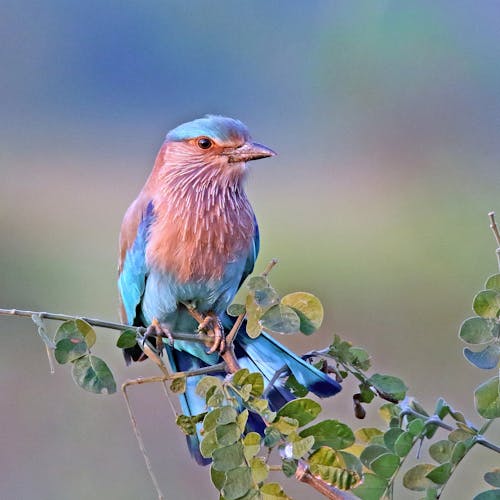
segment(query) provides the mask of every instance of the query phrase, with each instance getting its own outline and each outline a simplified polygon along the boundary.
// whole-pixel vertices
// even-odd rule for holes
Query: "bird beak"
[[[241,146],[231,150],[227,153],[229,157],[228,160],[230,162],[245,162],[258,159],[275,156],[276,154],[273,150],[263,145],[256,143],[250,143],[246,142]]]

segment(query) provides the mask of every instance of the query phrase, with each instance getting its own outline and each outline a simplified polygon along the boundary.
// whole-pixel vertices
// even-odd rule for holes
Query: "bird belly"
[[[236,294],[243,272],[245,263],[245,259],[238,259],[226,265],[225,270],[221,278],[204,280],[200,279],[183,282],[177,279],[173,273],[168,273],[156,270],[151,270],[148,277],[142,303],[142,310],[143,318],[148,325],[155,318],[161,322],[167,324],[173,331],[182,332],[193,331],[197,326],[195,320],[187,313],[183,304],[191,304],[201,313],[212,311],[219,315],[223,313]]]

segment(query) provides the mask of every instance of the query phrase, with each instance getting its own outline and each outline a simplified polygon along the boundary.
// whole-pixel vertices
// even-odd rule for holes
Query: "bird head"
[[[274,151],[263,145],[252,141],[247,128],[241,121],[226,117],[214,115],[207,116],[180,125],[169,132],[166,137],[165,163],[170,167],[190,169],[212,167],[227,175],[230,171],[232,176],[244,175],[246,162],[277,155]]]

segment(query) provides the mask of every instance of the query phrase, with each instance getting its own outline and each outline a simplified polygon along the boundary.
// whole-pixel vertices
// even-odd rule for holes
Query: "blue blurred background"
[[[117,235],[123,213],[144,182],[166,132],[179,123],[209,113],[227,114],[246,122],[256,139],[279,152],[279,157],[254,164],[247,188],[261,224],[262,247],[258,270],[273,256],[281,259],[271,278],[280,291],[309,290],[321,297],[328,315],[322,332],[313,337],[283,340],[299,352],[327,345],[334,331],[372,352],[376,370],[402,376],[413,395],[429,407],[441,394],[475,420],[472,389],[489,376],[466,364],[456,328],[470,314],[471,297],[496,270],[494,242],[488,228],[487,211],[500,208],[500,141],[500,5],[496,2],[450,1],[263,1],[131,1],[5,0],[0,5],[0,235],[0,306],[81,314],[113,320],[117,319],[116,276]],[[154,496],[120,396],[100,397],[85,393],[73,384],[67,366],[50,376],[42,344],[29,320],[2,318],[0,322],[0,499],[150,499]],[[154,464],[168,499],[217,499],[206,471],[191,461],[158,386],[134,389],[133,398]],[[483,488],[482,473],[499,459],[479,448],[468,456],[445,498],[468,498]],[[102,331],[97,351],[108,360],[120,382],[129,377],[157,374],[147,363],[125,369],[111,333]],[[327,405],[329,416],[353,421],[349,388]],[[296,498],[321,498],[306,487],[287,481],[287,491]],[[368,424],[378,424],[375,408],[370,410]],[[489,433],[499,438],[498,426]]]

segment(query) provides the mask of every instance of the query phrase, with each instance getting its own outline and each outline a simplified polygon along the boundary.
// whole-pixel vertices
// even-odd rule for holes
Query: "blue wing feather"
[[[136,311],[139,304],[144,293],[147,274],[147,269],[145,251],[151,224],[154,219],[153,203],[149,202],[139,224],[136,237],[130,249],[127,251],[122,270],[118,280],[118,285],[122,301],[126,314],[127,322],[131,325],[137,322]]]

